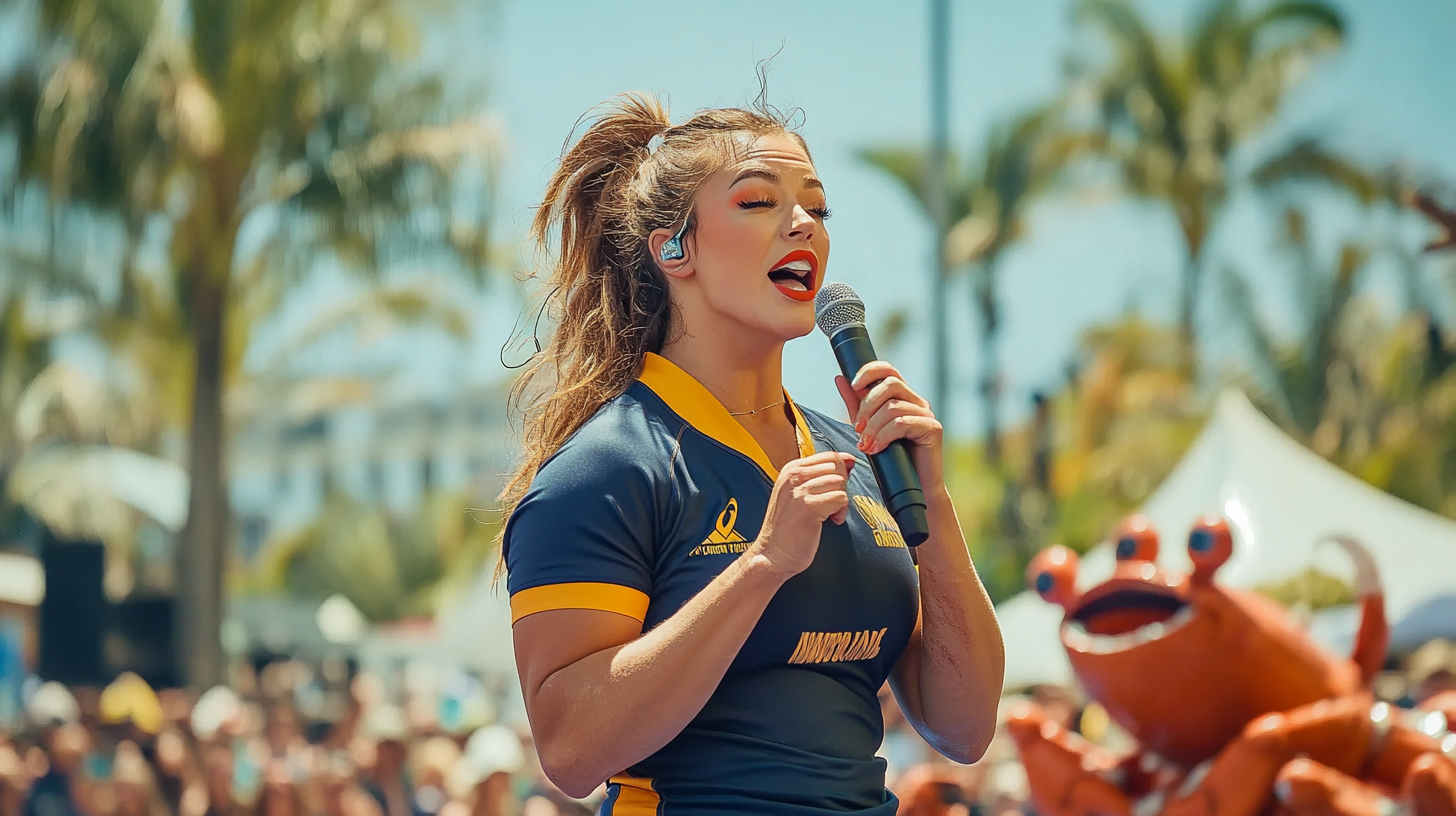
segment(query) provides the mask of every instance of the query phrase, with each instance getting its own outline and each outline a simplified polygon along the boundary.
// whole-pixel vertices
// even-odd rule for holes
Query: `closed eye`
[[[764,198],[760,199],[739,202],[738,205],[741,209],[761,209],[766,208],[771,209],[779,205],[776,200]],[[829,219],[832,215],[832,210],[827,207],[805,207],[806,211],[821,220]]]

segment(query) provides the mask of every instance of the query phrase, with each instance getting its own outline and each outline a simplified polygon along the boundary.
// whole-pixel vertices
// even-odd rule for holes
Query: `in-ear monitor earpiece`
[[[660,260],[665,261],[682,260],[685,256],[683,244],[683,239],[691,221],[691,215],[684,222],[679,231],[671,238],[664,242],[660,249],[659,256]]]

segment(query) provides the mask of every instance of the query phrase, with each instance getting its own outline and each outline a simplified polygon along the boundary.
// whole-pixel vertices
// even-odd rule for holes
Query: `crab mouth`
[[[769,279],[779,291],[794,300],[803,301],[812,300],[817,289],[818,269],[819,263],[815,254],[807,250],[795,250],[778,261],[768,273]]]
[[[1067,646],[1079,652],[1101,654],[1124,651],[1165,637],[1185,624],[1192,618],[1193,608],[1172,591],[1153,586],[1134,588],[1118,588],[1087,600],[1068,617],[1062,628],[1063,639]]]

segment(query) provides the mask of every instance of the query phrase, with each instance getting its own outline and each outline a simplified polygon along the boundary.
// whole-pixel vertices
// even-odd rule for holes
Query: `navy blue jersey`
[[[779,589],[701,713],[660,751],[611,779],[601,813],[612,816],[635,814],[894,814],[898,804],[885,787],[885,763],[875,755],[884,733],[877,693],[908,642],[918,616],[918,579],[893,517],[884,509],[872,469],[857,448],[852,427],[789,402],[804,456],[833,448],[860,458],[849,479],[850,507],[845,525],[825,522],[815,561]],[[745,551],[759,533],[777,471],[753,438],[701,384],[665,358],[648,353],[640,379],[598,412],[543,465],[507,524],[505,546],[513,621],[537,612],[571,608],[610,611],[641,621],[644,633],[672,615]]]

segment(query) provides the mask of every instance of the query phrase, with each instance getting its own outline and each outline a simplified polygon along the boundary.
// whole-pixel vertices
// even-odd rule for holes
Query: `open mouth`
[[[1081,652],[1099,654],[1122,651],[1163,638],[1186,623],[1192,616],[1192,608],[1171,591],[1153,587],[1140,588],[1120,588],[1086,601],[1063,625],[1063,638],[1068,646]]]
[[[807,250],[795,250],[779,260],[768,274],[769,278],[780,292],[795,300],[804,301],[813,300],[817,287],[818,259],[813,253]]]

